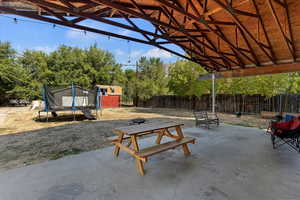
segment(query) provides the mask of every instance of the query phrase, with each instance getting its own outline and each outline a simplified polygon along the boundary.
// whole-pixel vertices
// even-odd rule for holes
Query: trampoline
[[[91,120],[96,119],[92,114],[90,110],[96,110],[97,113],[101,108],[101,92],[100,88],[90,89],[86,89],[79,86],[73,85],[66,87],[49,87],[44,84],[42,91],[42,95],[44,104],[44,108],[38,112],[39,118],[41,120],[41,112],[46,112],[46,119],[48,122],[49,115],[49,111],[54,117],[57,116],[56,112],[63,111],[73,111],[73,120],[75,120],[75,111],[81,111],[87,119]]]

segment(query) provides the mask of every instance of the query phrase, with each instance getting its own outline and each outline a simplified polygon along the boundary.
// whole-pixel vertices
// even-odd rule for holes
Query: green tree
[[[91,79],[91,84],[94,85],[98,84],[107,85],[118,85],[122,86],[125,82],[126,81],[123,73],[121,67],[121,65],[117,63],[114,57],[110,52],[99,49],[96,44],[94,44],[86,50],[86,62],[89,66],[89,68],[87,72],[88,74]]]
[[[169,93],[168,82],[168,77],[167,77],[165,72],[164,71],[164,65],[162,61],[158,58],[151,58],[147,59],[146,57],[141,57],[139,61],[137,62],[138,70],[138,79],[136,84],[137,86],[137,91],[139,98],[143,99],[147,99],[153,96],[158,95],[165,95]]]
[[[0,40],[0,62],[2,63],[6,61],[10,61],[9,62],[13,60],[14,59],[16,55],[16,51],[12,48],[10,43],[8,42],[1,42]]]
[[[6,42],[2,44],[0,41],[0,98],[0,103],[7,103],[9,99],[14,98],[22,99],[24,98],[28,98],[31,96],[27,93],[30,92],[30,77],[28,72],[20,65],[16,62],[16,51],[12,48],[10,44]]]
[[[51,71],[48,66],[48,55],[43,52],[39,51],[26,50],[25,52],[24,50],[23,56],[19,57],[18,62],[26,70],[29,75],[30,79],[29,87],[28,90],[30,87],[30,99],[37,99],[41,98],[41,94],[40,89],[44,84],[51,85],[55,84],[55,78],[54,80],[55,74]]]
[[[170,80],[168,85],[173,94],[183,96],[201,96],[202,94],[206,94],[210,93],[211,87],[211,81],[208,81],[198,80],[199,76],[203,74],[207,73],[202,67],[195,63],[190,61],[180,60],[177,61],[172,66],[171,65],[169,77],[170,75]]]
[[[132,101],[133,101],[134,98],[136,94],[135,91],[136,93],[136,72],[134,70],[130,69],[126,69],[124,72],[125,79],[125,83],[121,86],[123,86],[123,100],[127,102]]]
[[[57,86],[66,86],[72,84],[72,83],[84,87],[90,87],[92,81],[89,77],[90,65],[86,63],[86,54],[84,50],[75,47],[61,46],[55,51],[49,55],[48,63],[48,67],[54,74],[54,78],[53,82],[47,84]]]

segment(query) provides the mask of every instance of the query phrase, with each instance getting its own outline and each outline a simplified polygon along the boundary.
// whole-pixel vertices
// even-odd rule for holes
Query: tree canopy
[[[168,85],[168,77],[167,77],[165,72],[164,71],[164,63],[158,58],[152,58],[148,59],[145,57],[141,57],[139,61],[137,62],[138,72],[137,76],[138,80],[136,84],[137,88],[138,95],[140,99],[147,99],[153,96],[159,95],[163,95],[168,94],[169,90]]]
[[[25,50],[22,55],[17,56],[15,51],[9,43],[0,43],[0,90],[2,103],[12,98],[33,100],[31,99],[38,99],[41,97],[40,90],[43,84],[46,84],[50,86],[64,86],[72,84],[72,83],[86,88],[91,88],[98,84],[110,84],[123,85],[125,82],[125,77],[123,74],[121,67],[115,60],[114,56],[110,52],[104,51],[94,45],[86,49],[82,49],[63,45],[59,47],[51,53],[47,54],[41,51]]]
[[[173,93],[177,95],[186,96],[200,96],[204,94],[210,93],[211,87],[210,81],[202,81],[198,80],[198,77],[203,74],[207,73],[206,71],[197,64],[189,61],[180,60],[176,62],[170,67],[170,80],[168,84],[169,87],[172,92]]]
[[[164,63],[160,58],[153,58],[141,57],[136,64],[136,69],[122,69],[122,67],[116,60],[113,54],[107,51],[100,49],[97,45],[93,45],[85,49],[63,45],[59,47],[54,51],[48,54],[41,51],[29,50],[25,50],[21,55],[7,42],[0,42],[0,104],[6,103],[10,99],[15,98],[32,100],[41,98],[40,91],[43,84],[51,86],[64,86],[74,84],[87,88],[93,88],[96,84],[109,85],[118,85],[123,87],[123,99],[131,102],[136,95],[143,100],[151,98],[152,96],[161,95],[199,96],[211,93],[211,81],[201,81],[197,78],[203,74],[207,73],[202,67],[195,63],[184,60],[178,60],[173,63]],[[269,97],[282,93],[300,93],[300,73],[291,73],[289,74],[282,74],[226,79],[218,79],[216,82],[217,93],[230,94],[260,94]]]

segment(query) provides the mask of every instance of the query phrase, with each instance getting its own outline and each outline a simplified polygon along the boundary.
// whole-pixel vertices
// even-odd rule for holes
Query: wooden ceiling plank
[[[138,30],[133,27],[132,27],[122,24],[105,19],[88,15],[81,13],[76,13],[76,12],[72,10],[68,10],[68,8],[62,7],[58,5],[53,4],[48,2],[44,2],[40,0],[27,0],[30,1],[34,4],[37,4],[37,6],[42,5],[40,6],[45,6],[54,7],[55,9],[62,10],[66,10],[66,11],[74,14],[75,15],[80,15],[86,18],[90,18],[95,20],[98,21],[102,21],[102,22],[117,26],[127,29],[132,30],[136,32],[140,32],[159,37],[164,38],[164,36],[155,35],[154,33],[142,30]],[[173,53],[173,54],[183,57],[183,56],[177,53],[172,51]],[[170,50],[164,47],[160,47],[163,49],[167,51]],[[202,64],[206,69],[207,67],[207,65],[203,64]],[[146,44],[149,44],[153,45],[153,43],[149,43],[149,42]],[[142,42],[140,43],[145,43],[145,42],[146,41]],[[194,60],[192,59],[188,58],[190,59],[188,60]],[[185,55],[184,58],[187,58]],[[166,37],[165,39],[167,39]],[[44,3],[46,4],[43,4]]]
[[[142,30],[138,30],[133,27],[117,22],[100,17],[95,16],[85,13],[73,11],[74,10],[55,4],[51,3],[41,0],[27,0],[25,1],[29,1],[33,4],[37,6],[44,6],[50,8],[59,10],[71,13],[72,14],[83,17],[87,19],[91,19],[115,26],[129,30],[137,32],[141,32],[146,34],[163,38],[165,37],[162,35],[157,35],[154,33],[148,31]]]
[[[187,0],[185,6],[185,11],[188,12],[189,8],[189,3]],[[184,16],[183,24],[185,24],[187,21],[187,16]]]
[[[231,66],[229,62],[228,64],[228,60],[233,63],[237,65],[239,65],[236,62],[227,57],[222,53],[221,53],[219,49],[217,49],[215,45],[213,43],[205,33],[202,33],[202,34],[207,42],[214,48],[217,53],[218,51],[218,53],[223,59],[224,64],[230,66],[231,69]],[[194,11],[199,16],[197,17],[201,17],[201,15],[199,11],[197,9],[194,4],[191,0],[188,0],[188,1],[191,5],[191,6]],[[196,24],[194,22],[193,24],[196,28],[198,30],[201,28]]]
[[[169,42],[172,43],[176,44],[182,48],[186,48],[179,43],[183,41],[181,41],[173,40],[169,38]],[[131,0],[131,1],[137,9],[139,9],[141,13],[146,15],[146,14],[134,0]],[[163,47],[157,43],[156,42],[156,46],[159,48],[164,49],[164,47]],[[201,62],[203,61],[197,61],[200,63],[207,69],[207,66],[206,65]],[[159,30],[159,27],[157,25],[153,24],[156,28],[156,30]],[[161,42],[161,44],[166,44],[166,42]],[[161,29],[160,32],[162,33]],[[160,19],[160,14],[159,17]],[[153,40],[152,42],[154,42]]]
[[[270,39],[267,33],[264,22],[263,21],[259,10],[257,6],[256,0],[251,0],[252,5],[253,5],[258,16],[259,21],[262,27],[263,33],[268,45],[268,46],[265,45],[261,43],[261,45],[265,46],[266,49],[268,47],[272,58],[271,59],[274,64],[276,63],[276,59],[274,51],[272,45],[270,41]]]
[[[85,5],[78,8],[80,10],[78,11],[82,11],[81,12],[89,9],[94,8],[99,5],[96,4],[91,2],[90,2]]]
[[[175,18],[165,6],[162,6],[163,10],[166,14],[166,15],[170,17],[170,18],[176,25],[179,29],[180,30],[184,30],[184,28]],[[203,52],[202,48],[196,43],[201,43],[201,41],[196,38],[195,38],[188,33],[184,32],[183,33],[184,35],[192,41],[193,41],[193,45],[197,47],[200,52]],[[226,68],[229,68],[230,66],[223,65],[217,62],[212,59],[208,58],[210,62],[215,64],[220,65]],[[213,51],[214,51],[210,46],[209,48]],[[198,56],[203,56],[199,54]],[[207,58],[207,56],[204,57]]]
[[[224,65],[230,67],[227,69],[231,69],[231,65],[230,62],[235,63],[233,64],[237,64],[236,62],[231,59],[225,56],[220,50],[221,49],[216,48],[216,46],[214,44],[208,37],[205,33],[202,33],[202,34],[205,39],[211,46],[214,50],[214,52],[218,54],[220,57],[221,58],[222,58]],[[200,28],[196,25],[198,24],[193,24],[196,28]],[[202,43],[204,43],[203,41]]]
[[[213,9],[215,10],[210,10],[206,12],[203,14],[205,16],[203,17],[207,17],[215,14],[219,12],[223,11],[223,9],[219,7],[217,8]],[[241,6],[249,2],[249,0],[245,0],[239,3],[240,4],[235,5],[236,8]],[[207,1],[205,0],[206,2],[207,4]],[[228,4],[231,5],[233,4]]]
[[[108,7],[104,7],[104,8],[98,10],[90,14],[96,16],[97,16],[110,10],[112,9]],[[80,22],[84,20],[86,20],[86,18],[82,17],[78,17],[72,20],[69,20],[73,23],[77,23]]]
[[[288,1],[284,0],[285,8],[285,13],[287,18],[288,28],[289,37],[290,45],[292,46],[293,56],[294,62],[296,59],[296,53],[295,53],[296,51],[294,43],[294,38],[292,32],[292,27],[290,19],[290,14],[287,2]]]
[[[181,55],[174,51],[164,47],[150,39],[148,35],[141,33],[149,42],[150,43],[154,46],[159,47],[157,48],[164,49],[166,51],[175,55]],[[140,29],[137,25],[124,14],[121,12],[120,12],[122,16],[126,19],[127,22],[131,24],[131,25],[137,29]],[[143,12],[142,9],[141,11]]]
[[[272,0],[267,0],[268,6],[270,10],[275,22],[278,29],[281,35],[284,40],[287,47],[294,61],[296,60],[296,58],[295,54],[294,49],[290,47],[289,41],[285,34],[278,17],[276,13],[273,5],[271,1]]]
[[[56,11],[53,11],[50,9],[46,7],[41,7],[42,9],[49,13],[53,16],[61,20],[62,21],[69,22],[69,20],[68,20],[60,14],[56,13],[54,12]]]
[[[273,66],[275,65],[260,67],[254,67],[250,68],[233,70],[231,71],[217,72],[216,75],[217,78],[224,78],[243,77],[249,76],[264,75],[272,74],[285,73],[300,72],[300,63],[298,62],[294,62],[296,63],[280,64],[276,65],[276,67]]]
[[[143,14],[146,15],[145,11],[134,1],[136,0],[131,0],[131,1],[136,8]],[[170,41],[178,45],[179,46],[181,46],[183,48],[180,43],[180,42],[173,40],[169,38],[168,38]],[[162,46],[156,43],[155,42],[154,40],[151,41],[155,43],[158,48],[162,48]],[[139,28],[132,22],[130,22],[131,20],[128,19],[130,23],[137,28]],[[143,34],[145,38],[146,37],[150,42],[151,40],[148,36]],[[156,26],[154,23],[153,25],[156,27]]]
[[[231,44],[225,43],[228,45],[232,52],[235,56],[235,57],[239,63],[239,66],[243,68],[244,68],[245,64],[242,60],[239,55],[239,53],[234,46],[229,45]],[[207,3],[207,1],[205,0],[203,5],[200,1],[201,0],[199,0],[197,1],[200,6],[200,8],[201,6],[203,11],[207,10],[206,9]],[[225,35],[220,28],[216,25],[216,29],[221,36],[226,40],[228,40]],[[210,20],[214,20],[214,18],[212,16],[208,16],[208,17]],[[250,58],[247,55],[243,54],[243,56],[244,56],[248,59]]]
[[[92,32],[100,34],[128,40],[140,43],[149,44],[147,45],[158,46],[152,44],[154,43],[127,36],[125,36],[113,33],[100,30],[75,24],[71,24],[66,22],[60,21],[53,19],[44,17],[37,15],[28,15],[28,14],[17,11],[7,8],[0,7],[0,10],[4,10],[12,14],[19,15],[21,16],[35,19],[48,22],[50,23],[57,24],[74,28],[81,30]],[[191,59],[186,56],[185,56],[167,48],[160,46],[158,47],[173,54],[188,60],[194,61],[195,63],[195,60]],[[206,64],[205,66],[204,64],[203,67],[207,68]]]
[[[230,8],[224,4],[219,0],[211,0],[213,1],[219,5],[221,7],[231,16],[233,20],[239,27],[239,28],[247,34],[259,47],[266,56],[270,59],[272,59],[272,58],[269,54],[265,49],[265,48],[262,47],[256,39],[242,23],[234,14],[234,13],[231,8]],[[260,64],[258,63],[257,63],[258,65]]]
[[[233,8],[232,8],[234,13],[241,15],[252,17],[258,18],[258,16],[259,15],[255,14],[248,12],[240,10]]]
[[[152,45],[147,41],[146,41],[131,37],[127,36],[125,36],[113,33],[100,30],[93,28],[75,24],[73,24],[66,22],[58,20],[52,18],[48,18],[40,15],[16,10],[11,8],[0,6],[0,10],[4,11],[8,13],[17,15],[30,18],[32,19],[39,20],[51,23],[78,29],[81,30],[87,31],[104,35],[115,37],[117,38],[129,40],[145,44],[147,44]]]
[[[239,26],[238,29],[240,33],[240,34],[242,37],[248,48],[247,51],[248,49],[248,51],[251,55],[255,61],[255,65],[259,66],[260,65],[257,57],[256,54],[255,54],[253,49],[245,35],[245,33],[241,29]]]
[[[241,60],[236,53],[236,52],[231,49],[234,54],[236,59],[237,59],[239,63],[238,64],[235,62],[231,60],[231,62],[235,63],[236,65],[240,65],[242,68],[244,65],[241,61]],[[189,1],[190,1],[190,2],[194,11],[197,13],[198,17],[201,17],[201,15],[198,11],[194,4],[191,1],[192,0],[187,0]],[[209,40],[208,36],[206,36],[206,40],[212,45],[214,46],[214,45],[211,40]],[[214,20],[213,19],[210,15],[209,18],[210,20]],[[221,32],[219,28],[219,27],[216,26],[218,31]],[[203,6],[200,1],[199,4],[202,7]],[[204,4],[208,2],[207,1],[205,2],[204,3]],[[204,6],[203,9],[204,10],[205,10]],[[221,55],[225,56],[224,54]],[[204,34],[206,33],[201,33]],[[216,50],[216,47],[215,48]]]
[[[285,6],[287,5],[279,0],[274,0],[274,2],[275,2],[283,7],[287,7]]]
[[[76,9],[76,7],[68,1],[66,0],[59,0],[59,1],[69,8],[74,9]]]
[[[43,20],[49,22],[76,28],[76,25],[80,30],[91,31],[101,34],[111,34],[91,27],[81,26],[76,23],[86,19],[91,19],[108,24],[137,32],[147,36],[146,40],[136,40],[134,41],[158,47],[162,45],[172,43],[177,45],[194,57],[185,56],[190,60],[202,64],[209,71],[215,70],[217,71],[230,70],[229,66],[233,63],[232,70],[244,67],[246,71],[250,68],[260,69],[270,65],[277,67],[281,66],[283,62],[288,63],[295,63],[300,61],[296,56],[295,42],[298,42],[295,35],[298,21],[295,18],[298,11],[295,6],[299,5],[298,0],[256,0],[171,0],[155,0],[151,1],[135,0],[32,0],[27,0],[31,2],[44,2],[56,4],[59,8],[42,4],[35,6],[28,5],[26,0],[19,0],[27,3],[21,4],[16,0],[5,0],[6,5],[0,0],[0,6],[6,6],[6,9],[1,7],[0,13],[10,13],[7,8],[15,8],[14,13],[20,11],[20,16],[30,16],[34,19]],[[132,18],[141,18],[151,22],[155,28],[151,33],[148,28],[142,29],[131,24],[123,23],[108,19],[111,13],[112,17],[124,18],[121,12],[130,20]],[[163,1],[170,4],[175,2],[171,7],[165,4],[166,8],[176,20],[170,18],[170,26],[168,26],[168,18],[165,18],[158,3]],[[241,33],[236,33],[240,38],[234,40],[234,35],[226,26],[238,25]],[[272,3],[277,20],[272,15],[268,16],[262,12],[270,11],[268,1]],[[96,15],[93,11],[103,8],[104,5],[110,11]],[[253,23],[245,19],[247,17],[254,17],[258,19]],[[226,7],[218,6],[216,1],[223,3]],[[255,68],[256,61],[260,62],[260,68]],[[230,15],[228,15],[228,11],[237,18],[238,22]],[[192,4],[196,4],[196,10],[192,8]],[[106,2],[111,2],[112,7],[108,6]],[[116,37],[125,39],[123,36],[115,35]],[[115,4],[123,8],[114,8]],[[237,43],[237,40],[242,42],[243,46]],[[257,56],[258,58],[253,57],[253,51]],[[110,12],[113,8],[117,13]],[[222,20],[230,19],[230,21],[223,22]],[[18,2],[17,7],[13,2]],[[264,21],[271,18],[270,22]],[[138,38],[126,38],[132,40]],[[193,47],[189,46],[192,41]],[[163,46],[162,48],[172,49]],[[243,2],[246,6],[241,6]],[[248,28],[248,33],[244,28]],[[213,36],[217,36],[216,41]],[[137,8],[133,2],[136,2]],[[266,4],[266,8],[262,7]],[[170,38],[170,34],[174,36]]]
[[[205,25],[208,30],[209,30],[216,35],[217,35],[227,44],[236,50],[239,50],[222,34],[221,34],[217,31],[210,27],[206,22],[207,21],[201,18],[199,19],[198,17],[194,16],[193,15],[189,13],[185,13],[185,11],[180,8],[174,6],[168,2],[164,0],[157,0],[155,1],[161,2],[165,5],[176,10],[177,11],[187,16],[196,20],[197,18],[198,22],[199,22]],[[247,59],[253,63],[255,63],[255,60],[254,60],[247,55],[242,52],[238,52],[242,55]]]

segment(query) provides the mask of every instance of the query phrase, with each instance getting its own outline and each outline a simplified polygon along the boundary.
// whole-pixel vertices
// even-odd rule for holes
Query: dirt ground
[[[50,117],[49,122],[41,121],[37,120],[37,111],[32,111],[25,107],[0,107],[0,172],[10,169],[41,162],[48,160],[55,159],[68,155],[98,149],[110,145],[106,138],[114,135],[112,129],[116,127],[127,125],[130,119],[141,117],[146,118],[148,122],[174,121],[184,123],[186,127],[193,127],[195,123],[192,112],[187,110],[152,108],[139,108],[129,107],[110,109],[106,109],[102,112],[102,116],[100,120],[90,121],[84,119],[79,112],[74,122],[71,113],[57,113],[60,115],[55,118]],[[243,115],[238,119],[235,115],[225,114],[219,114],[222,123],[253,127],[266,128],[267,124],[267,120],[262,119],[258,116],[252,115]]]

